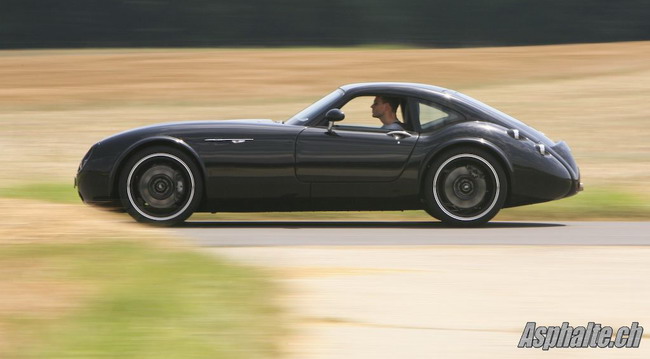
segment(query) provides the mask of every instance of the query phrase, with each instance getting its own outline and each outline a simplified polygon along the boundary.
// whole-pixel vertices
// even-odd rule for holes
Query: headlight
[[[85,155],[82,160],[79,166],[78,171],[79,172],[82,170],[87,163],[91,156],[97,144],[94,144]]]

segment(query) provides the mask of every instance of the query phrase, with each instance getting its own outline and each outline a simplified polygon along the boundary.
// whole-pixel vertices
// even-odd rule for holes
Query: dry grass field
[[[161,229],[138,225],[125,216],[93,209],[77,204],[50,203],[32,200],[1,198],[0,203],[0,358],[216,358],[278,358],[287,322],[275,300],[279,293],[265,274],[204,253]]]
[[[205,49],[0,51],[0,168],[0,188],[27,182],[71,183],[79,161],[90,145],[106,136],[125,129],[159,122],[237,118],[269,118],[283,120],[341,84],[366,81],[410,81],[434,84],[464,92],[518,118],[544,132],[554,140],[565,140],[570,144],[581,168],[587,189],[606,185],[648,197],[650,174],[650,67],[650,42],[468,49]]]

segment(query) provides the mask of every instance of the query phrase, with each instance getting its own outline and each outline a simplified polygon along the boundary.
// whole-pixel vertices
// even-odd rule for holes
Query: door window
[[[372,118],[372,113],[371,106],[373,102],[374,96],[359,96],[346,103],[341,109],[345,114],[345,119],[336,125],[374,128],[378,128],[382,125],[378,118]]]
[[[375,101],[375,95],[369,95],[365,96],[359,96],[352,99],[340,108],[345,114],[345,118],[343,121],[336,123],[336,126],[349,129],[368,130],[372,131],[376,130],[380,130],[383,124],[379,118],[373,117],[373,110],[372,106]],[[400,97],[392,97],[397,100],[398,100],[399,104],[396,111],[398,120],[404,129],[410,129],[408,118],[406,118],[404,108],[406,101]]]

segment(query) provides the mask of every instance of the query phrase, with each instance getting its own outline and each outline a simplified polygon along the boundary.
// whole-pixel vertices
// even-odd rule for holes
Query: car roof
[[[386,91],[395,90],[423,90],[440,94],[451,93],[456,92],[442,87],[425,84],[404,82],[366,82],[364,83],[356,83],[344,85],[339,88],[346,92],[354,90]]]
[[[375,92],[392,91],[404,93],[411,95],[426,94],[453,99],[457,102],[459,102],[496,120],[505,127],[518,129],[524,131],[526,136],[537,141],[541,141],[545,138],[544,134],[538,131],[513,117],[502,112],[480,101],[456,91],[432,85],[418,83],[400,82],[368,82],[364,83],[358,83],[348,84],[340,87],[340,89],[346,92],[353,91],[351,92],[362,91]],[[551,145],[554,143],[546,138],[547,144]]]

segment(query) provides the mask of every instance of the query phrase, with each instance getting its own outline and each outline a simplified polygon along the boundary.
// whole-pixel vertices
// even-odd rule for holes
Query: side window
[[[456,112],[432,102],[419,102],[418,106],[419,108],[419,118],[422,131],[433,130],[444,126],[448,124],[458,122],[463,120],[463,116]]]
[[[345,118],[343,121],[336,123],[336,126],[344,127],[352,129],[353,128],[361,130],[373,130],[390,131],[387,129],[382,129],[383,124],[380,118],[382,111],[390,111],[390,105],[387,110],[386,107],[380,107],[372,106],[377,96],[373,95],[366,95],[353,98],[340,108],[345,114]],[[391,97],[398,101],[396,115],[399,125],[405,129],[413,129],[410,126],[404,110],[406,102],[404,98],[398,97]]]
[[[345,119],[342,121],[336,124],[340,126],[351,126],[360,127],[377,128],[381,127],[381,123],[377,118],[373,118],[371,106],[373,102],[374,96],[360,96],[355,98],[354,98],[341,107],[341,109],[345,114]]]

